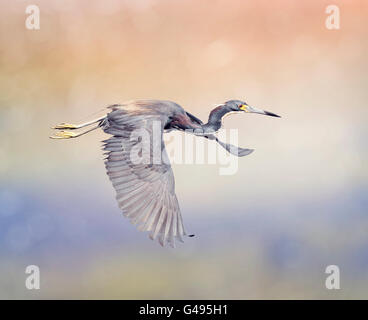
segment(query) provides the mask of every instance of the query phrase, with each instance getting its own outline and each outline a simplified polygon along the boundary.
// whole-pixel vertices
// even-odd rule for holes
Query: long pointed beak
[[[254,107],[248,106],[246,110],[247,112],[254,113],[262,114],[274,117],[282,117],[274,113],[270,112],[260,109]]]

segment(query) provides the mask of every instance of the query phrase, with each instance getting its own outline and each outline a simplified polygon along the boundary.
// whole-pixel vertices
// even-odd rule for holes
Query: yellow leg
[[[94,130],[98,129],[100,126],[98,125],[96,126],[91,128],[87,130],[82,132],[78,132],[66,131],[62,130],[57,132],[52,136],[49,137],[52,139],[66,139],[75,138],[83,135]]]
[[[62,123],[53,127],[52,129],[59,129],[57,130],[69,129],[74,130],[72,129],[77,129],[85,127],[95,123],[99,122],[107,116],[103,116],[103,117],[98,118],[91,121],[79,124]]]
[[[50,136],[51,139],[66,139],[78,137],[80,134],[74,132],[68,131],[59,131],[54,134],[55,135]]]

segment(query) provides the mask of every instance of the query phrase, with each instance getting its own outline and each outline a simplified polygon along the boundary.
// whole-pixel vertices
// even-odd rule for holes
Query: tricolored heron
[[[73,124],[63,123],[54,127],[59,132],[49,138],[58,139],[76,138],[98,128],[113,136],[103,142],[107,157],[105,163],[107,173],[115,189],[117,202],[124,215],[142,231],[150,232],[150,239],[158,239],[162,247],[167,243],[174,247],[176,239],[182,242],[186,235],[175,190],[174,176],[169,161],[142,163],[137,163],[130,158],[134,147],[139,141],[138,137],[132,140],[132,133],[136,130],[144,129],[153,137],[153,122],[160,122],[160,140],[162,156],[167,159],[163,138],[163,133],[174,129],[192,133],[217,142],[229,152],[240,157],[250,154],[253,150],[241,148],[220,141],[215,134],[221,127],[224,116],[233,113],[256,113],[276,117],[280,117],[273,113],[252,107],[243,101],[237,100],[230,100],[218,106],[210,112],[208,121],[206,124],[174,102],[161,100],[137,100],[119,104],[115,104],[108,107],[110,111],[104,116],[89,122],[75,125]],[[65,129],[75,130],[95,124],[84,132],[65,131]],[[151,143],[149,153],[151,159],[153,147]]]

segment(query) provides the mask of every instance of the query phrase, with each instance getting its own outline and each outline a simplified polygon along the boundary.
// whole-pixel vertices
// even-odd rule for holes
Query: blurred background
[[[319,1],[153,0],[100,1],[48,0],[26,1],[0,0],[0,298],[31,299],[37,298],[170,299],[357,299],[368,298],[367,134],[368,6],[366,1]],[[75,140],[50,141],[51,126],[64,121],[77,122],[85,119],[108,105],[138,98],[173,100],[205,121],[214,104],[231,99],[242,99],[250,104],[282,115],[281,119],[252,115],[226,117],[225,128],[239,128],[239,146],[257,149],[252,155],[239,159],[239,171],[233,176],[219,176],[219,165],[173,165],[177,193],[187,231],[197,235],[175,249],[162,248],[124,219],[117,206],[113,189],[105,173],[100,141],[108,137],[103,132],[94,132]],[[41,272],[41,290],[25,289],[25,267],[32,264],[39,265]],[[339,31],[325,29],[326,6],[337,3],[341,15]],[[34,3],[40,7],[40,30],[27,30],[25,7]],[[340,267],[340,290],[327,290],[325,268],[333,264]]]

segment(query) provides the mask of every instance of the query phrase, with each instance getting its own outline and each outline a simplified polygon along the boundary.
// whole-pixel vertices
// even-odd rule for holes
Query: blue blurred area
[[[253,273],[267,275],[268,280],[275,285],[280,281],[296,282],[323,281],[324,268],[331,263],[342,266],[345,274],[366,273],[368,262],[367,248],[368,242],[365,231],[359,227],[368,223],[364,210],[367,206],[364,188],[314,201],[292,199],[271,207],[262,204],[249,206],[245,209],[235,207],[226,212],[211,208],[211,213],[204,218],[193,203],[189,208],[190,216],[183,212],[187,228],[197,236],[188,239],[176,249],[162,248],[155,242],[150,241],[147,236],[137,231],[121,214],[114,201],[109,203],[91,187],[82,194],[58,191],[56,198],[53,188],[38,184],[36,189],[29,186],[2,188],[0,194],[1,219],[0,230],[0,259],[26,264],[37,263],[57,277],[64,279],[67,293],[74,297],[85,297],[86,292],[93,289],[87,285],[83,294],[77,290],[79,277],[92,267],[103,270],[107,265],[122,263],[121,272],[128,268],[131,278],[140,277],[130,266],[143,264],[148,268],[177,268],[186,260],[193,261],[184,269],[187,274],[195,273],[197,268],[211,268],[226,282],[219,285],[224,292],[217,297],[240,298],[253,297],[247,292],[232,292],[233,276],[253,268]],[[129,297],[129,292],[123,292],[90,293],[90,297]],[[204,297],[204,293],[191,294],[175,286],[176,297]],[[293,297],[289,287],[285,292],[273,292],[269,297]],[[142,286],[141,293],[131,297],[152,297]],[[63,294],[45,291],[44,294],[62,298]],[[310,296],[324,296],[315,290]],[[335,239],[340,238],[343,247]],[[255,296],[266,294],[262,291]],[[124,262],[127,258],[129,267]]]

